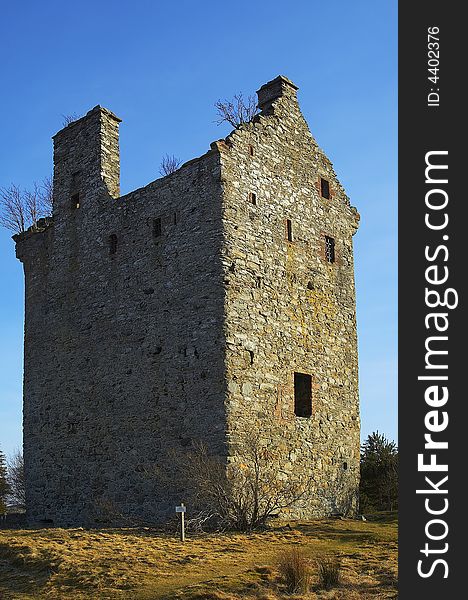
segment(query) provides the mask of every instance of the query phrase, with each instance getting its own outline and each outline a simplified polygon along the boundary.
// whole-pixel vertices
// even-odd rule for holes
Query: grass
[[[318,575],[319,582],[317,587],[325,589],[330,589],[339,585],[340,581],[340,571],[341,567],[339,559],[334,556],[330,557],[322,557],[317,559]]]
[[[59,599],[64,600],[118,599],[133,600],[277,600],[282,599],[359,600],[396,598],[397,540],[397,522],[394,514],[387,514],[374,521],[320,520],[248,534],[207,534],[190,537],[183,545],[177,538],[148,529],[110,529],[92,530],[55,528],[35,530],[0,531],[0,599],[7,600]],[[281,556],[296,549],[310,564],[310,593],[289,595],[286,583],[278,569]],[[328,590],[320,588],[318,561],[324,556],[336,558],[340,565],[340,581],[338,586]]]
[[[304,552],[301,548],[296,547],[284,551],[281,556],[278,565],[278,570],[283,581],[286,587],[286,591],[290,593],[295,593],[308,592],[309,590],[311,577],[309,572],[311,571],[309,561]]]

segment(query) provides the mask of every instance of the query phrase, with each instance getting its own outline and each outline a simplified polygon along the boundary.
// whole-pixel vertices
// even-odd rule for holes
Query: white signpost
[[[180,513],[181,519],[181,531],[180,538],[183,543],[185,540],[185,521],[184,516],[186,511],[186,507],[183,502],[181,505],[175,507],[176,513]]]

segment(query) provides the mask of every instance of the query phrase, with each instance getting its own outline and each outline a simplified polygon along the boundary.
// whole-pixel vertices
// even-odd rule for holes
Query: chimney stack
[[[96,106],[83,117],[67,125],[54,136],[54,192],[53,205],[54,218],[65,218],[74,210],[86,211],[92,208],[98,198],[116,198],[120,196],[119,124],[121,120],[110,111],[100,106]]]
[[[257,92],[258,100],[258,107],[264,112],[268,111],[274,101],[281,97],[288,97],[297,101],[296,92],[298,88],[294,83],[284,76],[280,75],[262,86]]]

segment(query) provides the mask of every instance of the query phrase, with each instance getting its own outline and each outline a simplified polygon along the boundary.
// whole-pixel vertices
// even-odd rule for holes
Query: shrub
[[[320,588],[327,589],[337,586],[340,582],[340,574],[341,566],[339,560],[335,557],[322,557],[317,559],[318,575],[319,580],[318,585]]]
[[[298,549],[292,549],[294,550],[285,551],[279,559],[278,569],[283,579],[289,593],[303,593],[309,591],[310,581],[310,567],[307,559],[302,551]]]
[[[245,101],[241,92],[235,95],[233,100],[218,101],[215,105],[218,118],[216,122],[219,125],[226,122],[235,128],[237,128],[241,125],[248,122],[253,119],[257,112],[257,104],[254,96],[249,96]]]
[[[163,158],[161,162],[159,171],[162,176],[165,176],[173,173],[178,170],[182,163],[180,159],[173,155],[171,156],[167,154]]]
[[[276,464],[272,457],[272,452],[267,440],[261,439],[253,429],[249,429],[237,435],[238,460],[228,464],[225,458],[211,453],[203,443],[195,443],[192,451],[181,464],[186,466],[186,478],[191,481],[193,488],[191,505],[197,508],[205,526],[216,523],[217,529],[232,529],[240,531],[249,531],[266,526],[269,519],[300,502],[306,501],[310,496],[312,488],[311,481],[312,475],[305,476],[299,471],[282,479]]]

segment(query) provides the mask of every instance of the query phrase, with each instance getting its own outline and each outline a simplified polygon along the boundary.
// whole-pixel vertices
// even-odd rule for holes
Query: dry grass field
[[[397,523],[395,514],[387,514],[368,522],[335,519],[293,524],[250,534],[206,534],[189,537],[183,545],[177,538],[148,529],[105,529],[99,530],[65,529],[16,530],[0,531],[0,598],[25,600],[48,599],[114,599],[145,600],[168,599],[193,600],[225,600],[332,599],[355,600],[396,598],[397,564]],[[278,559],[284,551],[292,548],[301,549],[310,565],[312,575],[310,590],[307,594],[288,595],[278,570]],[[316,560],[324,556],[338,557],[341,564],[339,585],[329,590],[319,589]]]

